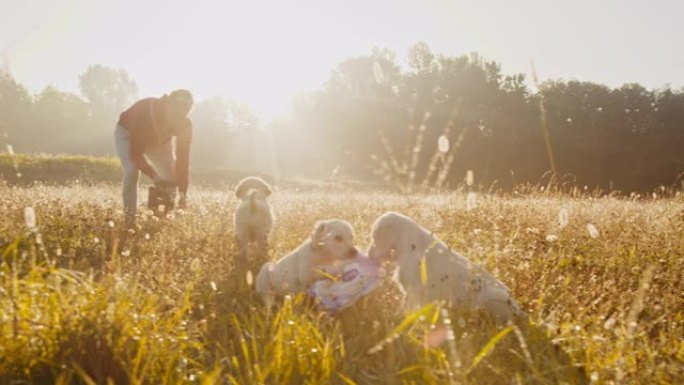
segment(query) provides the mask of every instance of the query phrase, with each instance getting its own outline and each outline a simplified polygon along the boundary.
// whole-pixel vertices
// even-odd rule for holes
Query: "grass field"
[[[316,219],[340,217],[355,225],[359,246],[365,249],[372,220],[388,209],[407,213],[472,260],[481,263],[507,284],[529,315],[529,324],[498,328],[477,315],[444,310],[436,303],[408,315],[402,308],[398,289],[389,281],[349,309],[333,317],[320,312],[302,297],[293,298],[270,310],[260,304],[248,279],[264,261],[251,261],[249,266],[236,266],[231,218],[235,200],[226,190],[192,190],[188,210],[162,221],[145,213],[134,231],[122,227],[118,189],[104,184],[93,187],[0,187],[0,383],[271,384],[416,384],[595,383],[632,384],[684,382],[684,197],[677,195],[666,198],[632,200],[593,196],[573,197],[557,193],[529,192],[515,196],[479,196],[476,207],[461,193],[438,195],[401,195],[328,190],[300,192],[282,189],[272,196],[278,219],[272,238],[272,259],[296,247],[310,232]],[[25,207],[35,209],[36,226],[25,219]]]

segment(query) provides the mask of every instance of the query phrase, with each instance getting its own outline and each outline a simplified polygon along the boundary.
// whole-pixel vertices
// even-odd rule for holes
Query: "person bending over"
[[[170,184],[177,186],[179,191],[179,207],[184,208],[189,180],[189,158],[193,127],[188,115],[193,103],[192,94],[186,90],[176,90],[161,97],[152,97],[139,100],[121,114],[115,129],[115,141],[117,152],[123,167],[123,183],[122,190],[124,209],[127,219],[134,219],[137,209],[137,190],[140,170],[158,185],[168,186]]]

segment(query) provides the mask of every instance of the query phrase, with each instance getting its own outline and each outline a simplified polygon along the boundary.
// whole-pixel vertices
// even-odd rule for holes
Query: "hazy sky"
[[[412,1],[392,0],[297,1],[121,0],[0,0],[0,51],[21,37],[9,52],[13,75],[35,92],[50,84],[69,90],[77,90],[77,78],[90,64],[99,63],[127,70],[140,86],[141,96],[156,95],[178,87],[190,88],[200,98],[217,95],[245,101],[264,114],[273,115],[285,109],[294,93],[317,88],[327,77],[334,65],[347,57],[369,53],[373,46],[391,48],[403,61],[409,46],[424,40],[435,52],[455,55],[476,51],[501,63],[505,73],[530,72],[530,61],[534,60],[540,78],[572,78],[601,82],[614,87],[633,80],[653,89],[668,84],[678,88],[684,86],[684,22],[684,0],[576,0],[572,1],[536,0],[433,0]]]

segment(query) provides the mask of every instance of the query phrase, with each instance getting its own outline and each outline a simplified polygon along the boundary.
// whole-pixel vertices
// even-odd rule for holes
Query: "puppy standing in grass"
[[[311,236],[293,251],[276,261],[265,263],[258,274],[255,283],[257,292],[266,303],[275,295],[280,294],[305,292],[315,281],[323,278],[322,270],[329,274],[338,274],[334,270],[337,262],[344,261],[355,258],[359,253],[354,244],[354,234],[353,227],[348,222],[337,219],[318,221]]]
[[[450,307],[467,310],[484,310],[498,322],[513,320],[524,314],[504,284],[484,269],[474,265],[462,255],[452,251],[441,240],[406,216],[391,211],[379,217],[375,222],[372,229],[372,245],[369,251],[369,258],[380,261],[389,260],[393,252],[398,268],[398,278],[406,293],[408,305],[422,304],[428,301],[445,300]]]
[[[260,256],[265,256],[268,251],[268,239],[274,223],[274,218],[271,207],[267,200],[272,192],[270,185],[260,178],[254,177],[247,177],[240,181],[235,189],[235,195],[240,201],[234,216],[234,226],[237,244],[240,249],[240,257],[243,262],[247,262],[249,245],[253,242],[257,244],[258,248],[258,252]]]

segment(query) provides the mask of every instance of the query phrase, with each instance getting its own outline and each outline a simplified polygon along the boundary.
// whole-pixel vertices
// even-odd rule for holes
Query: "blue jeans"
[[[129,217],[135,216],[137,209],[137,193],[140,171],[134,163],[130,154],[129,134],[128,130],[117,124],[114,133],[116,149],[123,168],[123,174],[122,193],[124,209],[125,214]],[[145,157],[162,179],[171,181],[175,179],[175,154],[173,140],[168,141],[168,142],[158,146],[146,149],[144,153]]]

